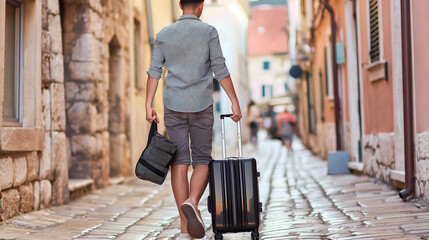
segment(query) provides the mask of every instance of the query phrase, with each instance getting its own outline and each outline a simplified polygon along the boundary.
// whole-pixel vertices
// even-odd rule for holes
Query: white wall
[[[229,0],[211,4],[212,3],[206,1],[201,19],[205,22],[215,27],[218,31],[224,56],[226,59],[226,64],[231,74],[243,114],[245,112],[249,99],[248,88],[247,65],[246,61],[247,57],[247,40],[248,18],[247,12],[237,0]],[[226,132],[227,146],[237,142],[235,125],[232,121],[226,121],[226,128],[231,130]],[[230,101],[225,92],[221,91],[220,97],[221,113],[231,113],[231,106]],[[215,144],[220,143],[220,128],[219,113],[215,113],[214,138]],[[243,124],[243,139],[246,140],[249,136]],[[230,155],[236,155],[234,152]]]
[[[248,56],[248,65],[249,81],[251,93],[251,99],[258,103],[262,103],[267,101],[272,97],[284,96],[287,92],[286,91],[285,84],[287,83],[289,76],[288,72],[291,66],[289,58],[287,55],[281,56]],[[262,85],[272,86],[272,95],[271,97],[269,89],[266,88],[266,93],[264,98],[262,95]],[[265,61],[268,61],[270,66],[268,70],[265,70],[263,66]]]

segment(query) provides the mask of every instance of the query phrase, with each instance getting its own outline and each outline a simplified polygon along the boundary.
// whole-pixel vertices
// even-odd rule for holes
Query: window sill
[[[44,129],[32,128],[10,127],[1,127],[1,142],[0,147],[2,152],[13,152],[34,151],[42,151],[44,147]]]
[[[396,181],[403,183],[405,183],[405,171],[403,170],[392,170],[391,173],[391,178]]]
[[[10,121],[3,119],[4,120],[3,125],[3,127],[22,127],[22,124],[16,121]]]
[[[383,79],[387,81],[388,80],[387,73],[387,63],[385,60],[381,60],[370,64],[365,67],[369,74],[369,81],[372,83]]]

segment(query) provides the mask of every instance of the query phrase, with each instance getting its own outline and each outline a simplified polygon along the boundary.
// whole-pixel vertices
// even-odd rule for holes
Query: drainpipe
[[[403,75],[403,97],[404,105],[403,103],[404,117],[404,137],[405,159],[405,187],[407,187],[398,194],[403,201],[406,201],[407,197],[414,193],[415,189],[415,177],[414,154],[414,128],[413,124],[414,120],[413,116],[414,112],[413,102],[412,61],[411,36],[411,27],[410,4],[410,0],[401,0],[401,27],[402,31],[401,35],[402,43],[402,55],[403,59],[402,63]]]
[[[329,0],[321,0],[325,7],[328,11],[330,13],[331,19],[331,28],[332,50],[333,67],[334,87],[334,91],[335,119],[336,141],[336,148],[338,151],[342,150],[341,131],[341,126],[340,103],[338,85],[338,75],[336,59],[336,28],[337,28],[335,20],[335,15],[334,11],[332,7],[329,3]]]

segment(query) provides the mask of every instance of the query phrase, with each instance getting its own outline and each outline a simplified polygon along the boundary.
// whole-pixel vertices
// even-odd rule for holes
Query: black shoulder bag
[[[135,173],[138,178],[152,182],[161,185],[164,181],[168,172],[170,162],[177,149],[176,145],[167,138],[157,132],[157,123],[153,120],[149,133],[147,145],[140,157],[138,161],[135,169]]]

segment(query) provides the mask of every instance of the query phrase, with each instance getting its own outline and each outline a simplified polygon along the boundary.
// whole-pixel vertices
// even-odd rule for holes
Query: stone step
[[[94,188],[94,180],[92,179],[69,179],[68,187],[69,187],[70,196],[70,200],[73,200],[83,196],[91,192]]]
[[[115,185],[124,183],[125,179],[124,177],[112,177],[110,178],[109,179],[109,185]]]

